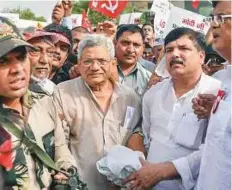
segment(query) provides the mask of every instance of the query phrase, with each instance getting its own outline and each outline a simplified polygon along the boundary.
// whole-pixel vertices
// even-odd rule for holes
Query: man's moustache
[[[170,63],[170,66],[172,66],[176,64],[180,64],[183,65],[184,64],[182,60],[177,59],[173,59]]]
[[[124,56],[134,56],[134,57],[136,56],[132,53],[126,53],[128,54],[124,54]]]
[[[59,62],[61,59],[61,58],[60,54],[56,53],[54,54],[54,58],[56,58]]]

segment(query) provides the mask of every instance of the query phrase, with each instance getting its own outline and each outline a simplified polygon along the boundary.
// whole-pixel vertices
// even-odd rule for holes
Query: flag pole
[[[88,18],[89,14],[90,9],[88,8],[86,14]]]
[[[132,6],[132,12],[131,14],[130,12],[130,16],[128,21],[129,23],[127,24],[131,23],[131,20],[132,14],[133,12],[134,14],[134,8],[135,10],[133,1],[131,2]]]

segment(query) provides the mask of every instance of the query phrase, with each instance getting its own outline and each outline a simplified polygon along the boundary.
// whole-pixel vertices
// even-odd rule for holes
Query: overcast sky
[[[5,8],[16,8],[20,7],[21,9],[28,8],[32,10],[32,12],[34,12],[36,16],[44,16],[48,22],[51,16],[51,13],[54,6],[58,0],[0,0],[0,11],[1,11]]]

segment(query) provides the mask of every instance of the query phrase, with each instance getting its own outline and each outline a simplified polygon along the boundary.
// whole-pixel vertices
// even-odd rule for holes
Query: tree
[[[9,9],[4,11],[4,12],[13,13],[19,14],[19,17],[20,19],[31,20],[43,22],[46,22],[46,19],[42,16],[37,17],[29,8],[21,10],[22,9],[18,8],[16,9]]]
[[[75,14],[82,14],[84,10],[85,11],[88,12],[88,17],[92,24],[95,25],[99,22],[103,22],[105,20],[109,20],[109,18],[105,16],[100,13],[97,12],[90,9],[88,9],[88,7],[89,1],[81,1],[81,0],[77,2],[73,5],[73,9],[72,13]]]

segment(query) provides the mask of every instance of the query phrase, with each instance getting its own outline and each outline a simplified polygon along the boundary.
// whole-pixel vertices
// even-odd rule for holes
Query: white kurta
[[[222,89],[226,91],[226,95],[225,99],[220,102],[218,108],[215,113],[211,113],[211,115],[205,145],[202,156],[200,171],[196,187],[195,189],[200,190],[231,190],[231,67],[228,68],[223,74],[225,80],[223,82]]]
[[[200,81],[194,88],[179,98],[177,100],[174,90],[172,80],[170,79],[165,80],[153,87],[144,95],[143,106],[143,129],[150,142],[147,160],[151,162],[156,163],[174,160],[187,155],[199,149],[200,145],[203,143],[207,127],[207,120],[198,120],[192,109],[192,104],[191,100],[200,93],[211,93],[216,94],[217,90],[220,88],[221,82],[211,77],[202,74]],[[173,190],[178,189],[182,189],[182,185],[180,180],[171,180],[162,182],[156,185],[155,189],[169,189]]]
[[[182,179],[182,183],[186,190],[191,189],[195,186],[195,190],[231,190],[231,65],[225,70],[220,72],[219,78],[222,79],[222,89],[226,91],[226,95],[225,99],[221,101],[217,109],[216,113],[211,113],[210,119],[207,132],[205,143],[200,150],[192,154],[173,161],[173,163],[175,166]]]

